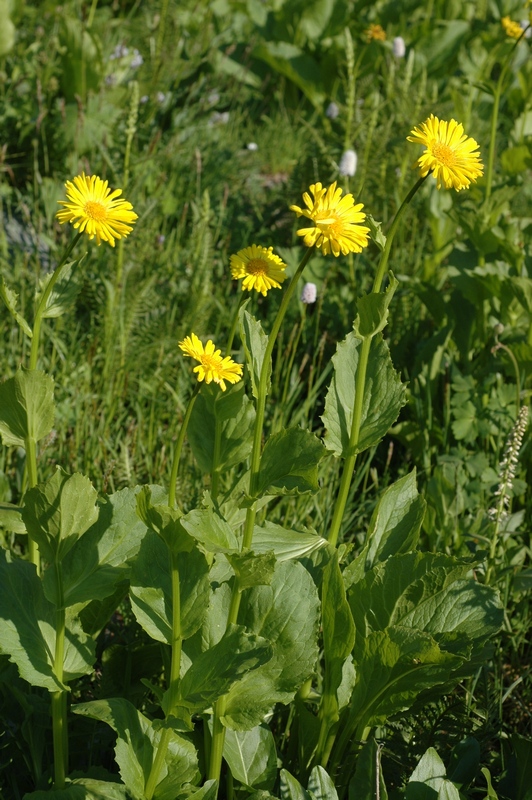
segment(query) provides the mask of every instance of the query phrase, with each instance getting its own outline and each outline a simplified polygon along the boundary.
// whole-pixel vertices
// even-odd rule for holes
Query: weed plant
[[[11,2],[0,2],[0,259],[4,382],[0,384],[0,717],[0,787],[5,798],[284,798],[294,800],[423,797],[527,800],[532,782],[530,651],[530,443],[527,426],[532,360],[532,166],[530,8],[518,2],[248,2]],[[110,240],[96,218],[93,240],[57,216],[68,182],[85,173],[122,189],[128,236]],[[446,125],[457,119],[478,144],[481,161],[461,150],[466,179],[432,149],[435,140],[457,152],[445,129],[426,131],[432,114]],[[334,184],[364,209],[340,205]],[[82,190],[81,219],[93,197]],[[423,169],[420,141],[432,155]]]

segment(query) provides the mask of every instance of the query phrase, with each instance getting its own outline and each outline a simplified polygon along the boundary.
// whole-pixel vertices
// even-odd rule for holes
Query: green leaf
[[[436,797],[440,800],[460,800],[460,793],[451,781],[447,779],[445,765],[434,748],[429,748],[422,757],[410,778],[406,788],[405,800],[432,800]]]
[[[78,778],[68,782],[66,788],[61,790],[48,789],[35,791],[24,795],[25,800],[129,800],[126,791],[126,787],[122,784],[115,782],[98,780],[91,778]]]
[[[268,343],[268,337],[263,330],[260,322],[258,321],[244,309],[242,309],[239,316],[240,326],[240,335],[244,348],[247,365],[251,380],[252,393],[255,398],[258,398],[259,394],[260,375]],[[271,363],[269,364],[266,385],[266,393],[269,393],[271,382]]]
[[[362,297],[357,302],[357,309],[358,313],[353,325],[356,336],[362,339],[374,336],[383,330],[387,323],[389,312],[389,306],[395,292],[399,284],[391,272],[389,285],[386,291],[382,293],[375,293],[373,292]]]
[[[227,558],[239,580],[239,589],[242,590],[253,586],[264,585],[269,585],[272,579],[276,563],[276,559],[273,552],[265,553],[257,555],[252,551],[229,554]]]
[[[387,800],[388,796],[381,767],[381,749],[372,736],[363,746],[357,758],[355,772],[349,783],[349,800],[373,800],[377,796],[382,800]],[[377,786],[379,790],[377,794]]]
[[[32,329],[26,321],[17,310],[18,295],[13,291],[7,287],[3,277],[0,277],[0,296],[8,309],[16,321],[28,337],[32,338],[33,334]]]
[[[172,593],[170,555],[168,548],[159,536],[149,530],[143,540],[131,571],[131,584],[130,595],[132,608],[138,622],[149,635],[156,640],[170,644],[172,640]],[[196,548],[189,553],[183,552],[178,554],[177,559],[180,583],[180,603],[182,638],[187,639],[200,627],[210,599],[209,568],[204,555]]]
[[[14,377],[0,383],[0,434],[5,446],[11,445],[25,447],[25,439],[29,438],[36,442],[48,435],[52,428],[54,416],[53,388],[54,384],[53,379],[40,370],[28,370],[22,367],[17,370]]]
[[[334,0],[312,0],[306,4],[299,20],[299,30],[312,42],[318,41],[322,38],[333,13],[336,4]]]
[[[180,685],[180,702],[194,711],[201,711],[207,708],[218,698],[234,686],[238,687],[243,676],[249,676],[259,667],[267,663],[272,658],[272,649],[267,639],[248,631],[242,625],[229,625],[225,633],[218,643],[196,658],[182,679]]]
[[[100,501],[98,518],[82,537],[76,541],[72,548],[62,560],[61,567],[63,591],[63,602],[66,607],[73,605],[86,604],[95,598],[100,602],[115,593],[117,586],[129,578],[130,570],[130,562],[138,552],[147,529],[136,513],[136,490],[126,488]],[[52,570],[46,570],[44,577],[44,587],[47,597],[55,602],[56,585]]]
[[[318,490],[318,463],[325,454],[325,449],[319,439],[308,431],[298,427],[283,429],[270,437],[266,442],[261,459],[257,485],[257,496],[276,494],[291,494]]]
[[[92,600],[80,611],[79,616],[84,632],[94,638],[100,633],[127,594],[129,589],[129,580],[125,580],[116,585],[114,592],[103,600],[97,598]]]
[[[481,753],[480,744],[478,740],[472,736],[468,736],[453,747],[450,758],[448,768],[449,779],[453,782],[461,786],[469,784],[476,778],[479,769]]]
[[[82,262],[86,255],[79,259],[65,264],[59,268],[60,274],[56,281],[48,298],[47,297],[46,305],[42,313],[42,318],[57,318],[63,315],[71,306],[81,290],[81,283],[77,282],[72,276],[73,268]],[[40,292],[36,298],[38,303],[54,273],[49,273],[40,282]]]
[[[29,489],[26,493],[22,517],[28,532],[39,547],[44,558],[52,564],[61,561],[85,532],[96,520],[99,514],[96,505],[97,493],[88,478],[78,473],[70,476],[58,466],[53,476],[46,482]]]
[[[234,778],[247,787],[268,790],[273,788],[277,774],[277,755],[274,737],[269,727],[265,725],[260,725],[248,731],[234,731],[226,728],[223,756],[229,767]]]
[[[417,544],[426,506],[424,499],[417,492],[415,468],[411,473],[400,479],[386,489],[381,495],[372,516],[363,550],[345,570],[344,577],[347,587],[362,579],[365,573],[379,562],[384,561],[390,556],[414,550]]]
[[[487,791],[488,793],[485,800],[498,800],[498,796],[492,785],[491,775],[487,768],[481,768],[481,772],[486,780],[487,786]]]
[[[217,387],[206,385],[196,399],[187,430],[187,435],[195,458],[201,470],[206,473],[212,473],[214,465],[215,433],[218,424],[220,433],[220,447],[218,461],[218,471],[225,470],[234,465],[243,463],[251,452],[255,411],[251,400],[246,396],[244,382],[240,381],[221,393]]]
[[[372,239],[381,251],[382,252],[386,244],[386,240],[387,238],[384,234],[382,230],[382,222],[376,222],[372,216],[368,214],[366,217],[365,224],[367,224],[370,230],[370,235]]]
[[[67,634],[65,640],[64,667],[64,683],[59,682],[53,669],[56,637],[55,629],[57,608],[45,598],[41,581],[38,577],[34,565],[20,560],[8,563],[5,551],[0,550],[0,652],[5,654],[17,665],[21,677],[33,686],[39,686],[50,691],[64,690],[66,682],[91,672],[95,657],[94,644],[83,632],[77,618],[67,615]]]
[[[0,527],[3,527],[5,530],[14,532],[20,534],[26,534],[27,532],[21,515],[22,507],[16,506],[10,503],[2,502],[0,505]]]
[[[280,793],[282,800],[313,800],[312,795],[304,789],[297,779],[290,774],[286,769],[282,769],[280,773]]]
[[[265,553],[272,550],[278,562],[301,558],[326,547],[328,543],[326,539],[319,536],[315,531],[288,529],[266,520],[262,526],[254,526],[253,549],[255,553]]]
[[[517,800],[529,800],[532,796],[532,741],[517,733],[512,733],[510,737],[511,746],[515,756],[516,772],[516,796]]]
[[[318,765],[312,769],[309,778],[308,785],[308,789],[312,796],[318,800],[338,800],[338,794],[331,778],[323,767]],[[381,796],[382,800],[386,800],[386,797]]]
[[[121,777],[129,793],[135,798],[144,798],[145,788],[163,731],[140,712],[128,701],[122,697],[77,704],[71,708],[75,713],[107,723],[118,734],[115,749],[115,758],[119,768]],[[153,796],[154,800],[174,800],[184,784],[198,781],[199,776],[196,752],[192,744],[177,733],[171,730],[158,783]]]
[[[405,389],[392,365],[388,347],[382,338],[382,333],[371,339],[365,385],[359,441],[356,452],[361,452],[379,442],[386,434],[396,419],[405,401]],[[327,430],[324,439],[325,446],[339,456],[346,456],[349,446],[355,397],[355,380],[362,342],[354,333],[350,333],[343,342],[339,343],[336,353],[332,360],[334,365],[335,372],[326,397],[324,414],[322,419]]]
[[[273,657],[269,662],[253,672],[248,674],[228,692],[223,723],[234,730],[249,730],[262,722],[264,717],[276,702],[289,703],[297,690],[314,671],[318,654],[317,642],[319,618],[319,602],[316,587],[310,575],[300,563],[292,561],[277,563],[271,585],[252,588],[243,593],[239,618],[246,629],[266,638],[273,646]]]
[[[160,487],[143,486],[137,496],[137,514],[147,527],[157,533],[166,544],[174,553],[189,552],[194,546],[194,541],[181,524],[182,512],[167,505],[152,503],[152,490],[156,490]]]
[[[299,87],[315,107],[322,107],[325,97],[322,87],[322,76],[320,68],[316,61],[292,43],[281,41],[265,41],[256,46],[252,52],[252,56],[263,61],[280,74],[286,77]]]
[[[322,613],[323,645],[326,668],[326,691],[332,694],[337,701],[336,692],[342,681],[343,665],[345,660],[351,652],[355,639],[355,628],[351,612],[346,597],[342,574],[338,562],[338,554],[336,551],[323,572],[322,599]],[[338,706],[336,701],[336,714],[334,719],[338,718]]]
[[[222,552],[227,553],[237,551],[239,547],[239,542],[231,527],[210,501],[207,508],[193,510],[180,519],[180,523],[189,535],[201,543],[209,552]]]

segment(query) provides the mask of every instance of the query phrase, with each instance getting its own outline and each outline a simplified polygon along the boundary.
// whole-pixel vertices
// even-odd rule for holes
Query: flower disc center
[[[432,145],[432,151],[433,157],[443,165],[449,167],[454,166],[456,162],[456,158],[453,149],[449,146],[439,142]]]
[[[260,258],[256,258],[250,260],[246,265],[246,272],[251,275],[260,276],[267,274],[268,270],[268,265],[266,261]]]
[[[317,215],[315,221],[316,225],[321,231],[325,233],[329,232],[335,234],[340,234],[343,228],[341,222],[335,214],[331,215],[330,210]]]
[[[200,362],[205,370],[206,371],[214,371],[219,365],[219,358],[217,358],[213,355],[210,355],[203,353],[200,358]]]
[[[84,206],[84,210],[87,216],[96,221],[100,222],[106,219],[107,215],[107,210],[105,206],[101,203],[97,201],[87,201]]]

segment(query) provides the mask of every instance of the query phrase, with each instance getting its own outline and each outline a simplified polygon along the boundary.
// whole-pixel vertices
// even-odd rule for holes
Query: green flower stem
[[[201,388],[201,383],[197,381],[187,407],[178,437],[175,448],[169,486],[169,501],[168,503],[171,508],[175,508],[176,492],[176,487],[177,477],[181,453],[189,421],[197,396]]]
[[[251,461],[250,494],[253,498],[256,488],[260,465],[261,448],[266,399],[268,393],[267,386],[268,375],[273,349],[290,300],[296,289],[300,277],[314,249],[309,248],[303,257],[283,296],[280,306],[269,337],[260,373],[258,394]],[[226,696],[221,696],[214,705],[211,755],[208,774],[208,778],[220,781],[220,777],[225,736],[225,729],[221,721],[226,709]],[[256,514],[256,507],[255,503],[247,510],[242,545],[242,550],[251,548]],[[236,624],[241,600],[241,591],[239,579],[235,576],[227,625]]]
[[[211,495],[214,501],[217,498],[219,489],[220,470],[219,467],[221,447],[222,425],[218,417],[216,415],[215,420],[214,445],[213,450],[213,463],[211,477]]]
[[[57,790],[64,789],[67,767],[67,755],[65,745],[67,739],[66,692],[61,690],[52,693],[52,717],[54,760],[54,779],[53,788]],[[56,638],[54,660],[54,672],[58,681],[63,684],[64,647],[66,615],[63,600],[61,565],[57,561],[55,567],[58,604],[56,615]]]
[[[491,121],[490,137],[490,141],[486,174],[486,185],[485,202],[489,200],[491,194],[496,144],[496,139],[500,100],[502,92],[503,83],[513,58],[516,48],[525,35],[530,25],[528,25],[512,47],[501,70],[495,91]]]
[[[338,712],[338,703],[335,695],[328,686],[324,693],[319,713],[319,717],[321,721],[319,736],[314,763],[325,768],[327,764],[335,739],[338,726],[339,713]]]
[[[57,280],[60,276],[62,268],[77,243],[83,234],[81,231],[74,238],[66,250],[59,264],[52,275],[41,297],[35,313],[29,368],[36,369],[37,365],[42,317],[53,288]]]
[[[26,488],[31,488],[37,485],[38,480],[37,471],[36,442],[32,437],[25,438],[26,462],[27,483]],[[28,553],[30,561],[36,566],[37,574],[40,575],[40,560],[39,551],[37,545],[28,532]]]
[[[171,735],[171,729],[166,728],[162,731],[155,758],[147,781],[145,786],[144,793],[146,800],[151,800],[159,780]]]
[[[348,497],[357,456],[362,414],[366,375],[371,342],[371,336],[363,339],[355,381],[355,396],[349,444],[343,468],[342,476],[329,533],[328,540],[332,547],[336,546]],[[400,221],[403,214],[415,194],[423,183],[427,176],[420,177],[407,195],[396,213],[383,250],[372,289],[373,294],[379,292],[385,275],[392,243]]]

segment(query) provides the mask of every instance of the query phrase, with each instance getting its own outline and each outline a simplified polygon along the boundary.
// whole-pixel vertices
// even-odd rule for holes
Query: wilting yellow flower
[[[308,247],[315,246],[322,249],[325,256],[331,251],[334,256],[345,255],[351,252],[359,252],[368,245],[369,228],[360,225],[365,219],[365,215],[361,210],[364,205],[360,203],[355,205],[353,195],[350,193],[342,197],[343,190],[334,183],[325,189],[320,182],[310,186],[311,197],[306,191],[302,196],[307,208],[301,208],[295,205],[289,207],[299,216],[303,215],[315,223],[314,227],[300,228],[296,233],[304,237],[304,244]]]
[[[222,357],[220,349],[216,349],[212,340],[208,340],[205,347],[196,335],[193,333],[178,344],[186,356],[193,358],[200,363],[192,370],[197,373],[198,381],[204,381],[208,384],[213,381],[221,387],[222,391],[226,390],[226,382],[235,383],[241,379],[243,369],[242,365],[235,362],[229,357]]]
[[[365,32],[367,42],[374,40],[386,41],[386,33],[380,24],[371,24]]]
[[[119,189],[112,191],[108,188],[108,182],[96,176],[87,177],[84,173],[75,177],[73,183],[69,181],[65,183],[68,201],[59,201],[65,208],[57,213],[57,217],[60,223],[73,222],[74,228],[87,233],[90,239],[96,238],[98,246],[104,240],[114,247],[116,239],[127,236],[132,230],[131,226],[138,217],[131,204],[119,196],[123,191]]]
[[[418,161],[422,178],[432,171],[437,183],[438,190],[444,184],[446,188],[454,188],[458,191],[467,187],[483,174],[483,167],[478,150],[479,146],[474,139],[466,136],[462,124],[457,122],[453,119],[449,122],[440,120],[432,114],[429,118],[417,128],[413,129],[407,139],[412,142],[422,144],[427,148]]]
[[[286,265],[279,256],[273,253],[273,247],[266,248],[256,245],[251,246],[241,250],[236,254],[232,255],[230,261],[231,271],[233,279],[243,279],[242,290],[250,291],[254,289],[265,296],[271,287],[281,288],[281,284],[286,278],[285,271]]]
[[[501,18],[501,23],[507,36],[512,38],[519,39],[523,33],[523,29],[518,22],[514,21],[508,16]]]

